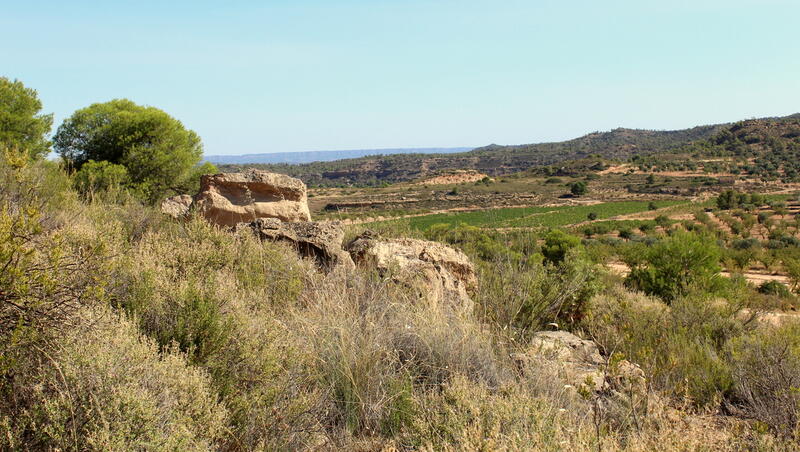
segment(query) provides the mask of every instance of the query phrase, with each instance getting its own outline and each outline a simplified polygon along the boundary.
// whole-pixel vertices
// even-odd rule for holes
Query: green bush
[[[720,250],[714,241],[707,237],[685,232],[679,232],[658,242],[654,245],[643,250],[641,258],[631,270],[625,282],[630,286],[649,294],[658,296],[667,302],[687,293],[690,287],[698,285],[709,291],[715,291],[720,286],[719,266]]]
[[[588,186],[586,182],[582,181],[577,181],[569,184],[571,194],[575,196],[580,196],[585,195],[588,191]]]
[[[548,262],[555,264],[561,263],[569,250],[577,248],[581,246],[580,239],[561,230],[555,229],[547,233],[545,237],[545,242],[542,246],[542,254]]]
[[[780,282],[772,280],[773,281],[766,281],[759,285],[758,290],[759,293],[778,296],[784,298],[791,298],[792,294],[788,287]]]
[[[74,188],[86,196],[91,198],[94,194],[110,190],[122,188],[127,185],[130,179],[126,167],[105,161],[96,162],[92,160],[88,160],[74,176]]]
[[[737,314],[738,306],[718,302],[705,296],[691,295],[675,300],[670,307],[655,299],[639,294],[630,293],[619,288],[594,298],[588,305],[588,313],[582,324],[603,349],[620,355],[641,366],[655,388],[675,400],[703,408],[716,408],[732,389],[730,370],[725,359],[725,347],[730,340],[740,336],[745,329]]]

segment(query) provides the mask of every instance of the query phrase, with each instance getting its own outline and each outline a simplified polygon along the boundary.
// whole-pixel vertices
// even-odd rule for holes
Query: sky
[[[207,155],[342,149],[473,146],[558,141],[613,128],[673,129],[759,117],[785,115],[800,112],[800,0],[493,0],[429,0],[117,1],[0,1],[0,76],[16,79],[37,90],[47,112],[54,113],[56,126],[78,108],[120,97],[161,108],[201,135]]]

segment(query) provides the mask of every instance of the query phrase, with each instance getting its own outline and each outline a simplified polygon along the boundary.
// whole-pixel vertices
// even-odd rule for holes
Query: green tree
[[[570,189],[571,193],[575,196],[582,196],[588,192],[588,186],[586,182],[582,181],[577,181],[570,184]]]
[[[43,158],[49,153],[51,144],[47,137],[51,129],[53,120],[52,114],[41,114],[42,105],[35,90],[25,87],[21,81],[12,81],[4,77],[0,77],[0,148],[16,148],[24,151],[33,159]]]
[[[686,294],[693,285],[704,285],[706,290],[711,289],[719,282],[719,268],[720,250],[713,239],[686,232],[676,232],[675,234],[644,250],[644,254],[636,266],[631,271],[626,281],[628,285],[649,294],[658,296],[667,302]]]
[[[108,102],[95,104],[77,111],[60,126],[54,138],[55,148],[70,165],[79,170],[90,161],[107,162],[125,167],[129,177],[129,186],[143,199],[153,204],[170,192],[184,192],[192,182],[191,178],[197,175],[198,165],[202,156],[202,144],[198,134],[185,128],[181,122],[156,107],[140,106],[127,99],[118,99]]]
[[[579,238],[556,229],[549,232],[545,238],[545,242],[542,247],[542,254],[548,262],[555,264],[561,263],[568,252],[581,246],[581,242]]]

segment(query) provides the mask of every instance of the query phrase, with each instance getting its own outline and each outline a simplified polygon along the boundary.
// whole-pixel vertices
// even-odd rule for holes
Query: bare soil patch
[[[486,174],[471,170],[464,170],[462,171],[457,171],[432,177],[414,184],[417,185],[442,185],[466,183],[476,182],[488,177]]]

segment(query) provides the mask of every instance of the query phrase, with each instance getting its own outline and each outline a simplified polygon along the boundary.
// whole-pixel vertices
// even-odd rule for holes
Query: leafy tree
[[[546,235],[544,244],[542,247],[542,254],[549,263],[557,264],[562,262],[568,251],[579,247],[581,243],[578,237],[568,234],[560,230],[552,230]]]
[[[582,181],[577,181],[570,184],[570,189],[571,193],[575,196],[582,196],[588,192],[588,186],[586,182]]]
[[[720,268],[718,264],[720,256],[720,250],[713,239],[686,232],[678,232],[673,235],[644,250],[639,263],[631,271],[626,281],[628,285],[652,295],[658,296],[667,302],[686,294],[693,285],[700,284],[710,290],[718,281]]]
[[[730,190],[726,190],[725,192],[721,193],[718,197],[716,201],[717,207],[721,210],[729,210],[735,208],[739,205],[736,191]]]
[[[591,221],[592,221],[596,220],[598,216],[597,213],[593,212],[591,212],[587,215],[587,219]]]
[[[78,170],[91,161],[106,162],[125,167],[129,176],[129,186],[145,200],[154,203],[170,192],[184,192],[191,183],[191,177],[195,176],[202,156],[202,145],[199,136],[194,132],[185,128],[181,122],[156,107],[140,106],[129,100],[118,99],[108,102],[95,104],[77,111],[60,126],[54,138],[55,148],[68,163]]]
[[[49,153],[51,143],[46,137],[51,130],[53,119],[52,114],[41,114],[42,105],[35,90],[25,87],[21,81],[12,81],[4,77],[0,77],[0,148],[16,148],[24,151],[33,159],[43,158]]]
[[[654,220],[657,225],[663,228],[666,228],[670,226],[671,222],[668,216],[664,215],[658,215]]]

